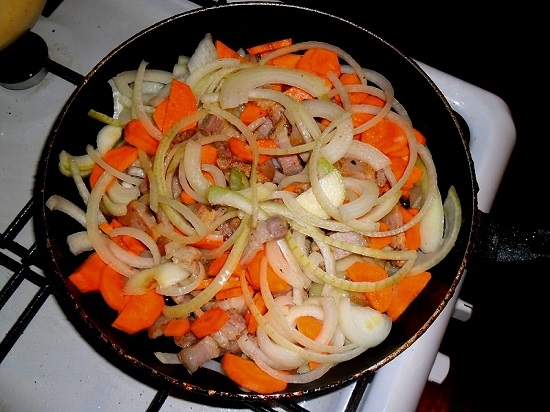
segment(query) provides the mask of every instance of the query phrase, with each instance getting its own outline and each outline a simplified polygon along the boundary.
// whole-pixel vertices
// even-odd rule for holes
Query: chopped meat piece
[[[220,347],[214,339],[211,336],[207,336],[190,346],[184,348],[178,353],[178,357],[182,363],[191,374],[197,370],[201,365],[210,360],[219,357],[222,353]]]
[[[273,124],[271,120],[269,119],[264,119],[263,123],[257,127],[254,131],[254,136],[257,138],[266,138],[270,135],[272,130],[273,130]]]
[[[174,337],[174,341],[176,345],[183,349],[188,347],[198,341],[197,337],[191,332],[189,332],[182,336],[180,336]]]
[[[174,138],[172,142],[173,145],[176,144],[183,142],[189,139],[195,135],[197,129],[193,128],[189,129],[178,132]]]
[[[198,272],[198,268],[197,263],[201,260],[203,256],[199,249],[192,246],[184,245],[180,243],[176,242],[168,242],[165,246],[165,253],[166,257],[177,263],[180,263],[186,266],[190,272]]]
[[[272,182],[274,178],[275,174],[275,169],[276,171],[274,164],[270,161],[269,160],[257,165],[257,181],[263,183],[268,182]]]
[[[226,323],[221,329],[211,335],[212,337],[224,351],[228,351],[234,353],[239,352],[239,348],[237,343],[237,339],[245,329],[246,325],[245,321],[243,317],[237,313],[231,313],[229,320]]]
[[[241,220],[237,217],[234,218],[229,220],[223,223],[218,227],[218,231],[223,235],[224,239],[226,239],[232,235],[238,227],[240,224]]]
[[[367,242],[365,238],[361,234],[354,232],[336,232],[328,236],[331,238],[339,240],[345,242],[360,246],[367,246]],[[343,249],[335,247],[331,247],[333,253],[336,260],[338,260],[351,254],[352,253]]]
[[[249,241],[243,252],[241,259],[241,263],[248,263],[254,256],[263,246],[267,241],[283,238],[286,234],[288,230],[288,226],[287,222],[282,216],[274,215],[263,221],[259,221],[254,231],[251,233]]]
[[[257,104],[263,109],[268,111],[268,115],[270,120],[272,124],[277,124],[284,115],[285,107],[280,104],[270,100],[259,100]]]
[[[222,214],[217,210],[212,208],[212,207],[199,202],[198,202],[193,205],[193,211],[199,218],[203,222],[208,225]]]
[[[336,167],[339,169],[343,176],[352,177],[362,180],[366,180],[375,181],[375,176],[376,174],[373,168],[368,164],[359,160],[351,159],[347,158],[343,158],[336,163]]]
[[[137,200],[131,200],[127,206],[127,212],[125,215],[117,217],[117,218],[123,225],[133,227],[145,231],[147,231],[157,225],[157,221],[148,206],[141,202]]]
[[[283,174],[288,176],[300,173],[303,169],[303,165],[301,159],[298,155],[288,155],[286,156],[278,156],[276,160],[281,167]],[[273,139],[280,148],[287,148],[292,147],[290,136],[291,127],[283,116],[277,125],[273,134]]]
[[[149,339],[153,339],[159,337],[163,335],[163,328],[170,320],[171,319],[164,316],[159,316],[155,322],[147,329]]]
[[[198,127],[199,132],[204,135],[211,135],[219,132],[224,124],[223,120],[217,116],[213,114],[207,114],[204,118],[200,123]]]
[[[288,231],[288,224],[286,220],[282,217],[277,215],[274,215],[265,220],[270,240],[273,239],[279,239],[285,237]]]

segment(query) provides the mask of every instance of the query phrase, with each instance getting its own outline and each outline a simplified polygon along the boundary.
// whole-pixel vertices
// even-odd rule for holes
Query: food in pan
[[[178,351],[155,353],[162,362],[180,363],[190,372],[215,364],[241,387],[261,394],[283,391],[288,383],[309,383],[326,373],[333,365],[352,359],[386,339],[394,323],[431,279],[430,269],[444,258],[456,242],[461,220],[460,202],[452,186],[443,201],[437,183],[437,173],[427,145],[438,136],[424,136],[395,96],[391,82],[382,74],[360,66],[354,58],[336,45],[315,41],[295,43],[290,37],[238,50],[207,34],[190,57],[178,56],[171,72],[150,67],[147,61],[110,79],[115,107],[112,115],[91,110],[89,114],[104,123],[95,146],[88,145],[82,153],[61,152],[58,169],[75,183],[82,199],[79,204],[54,194],[46,204],[53,211],[63,211],[81,223],[84,229],[68,237],[70,252],[89,256],[68,278],[83,293],[100,293],[117,315],[111,326],[131,334],[148,332],[150,339],[172,338]]]

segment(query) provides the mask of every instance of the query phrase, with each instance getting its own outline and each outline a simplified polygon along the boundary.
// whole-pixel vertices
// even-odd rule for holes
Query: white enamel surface
[[[0,366],[0,410],[7,412],[39,410],[44,412],[66,410],[77,411],[145,411],[157,392],[117,369],[95,352],[66,319],[54,298],[50,296],[17,343]],[[63,2],[50,18],[40,18],[33,30],[47,41],[51,59],[84,75],[110,51],[135,33],[166,17],[198,7],[193,3],[182,0],[95,0],[71,0]],[[57,115],[75,87],[49,73],[39,85],[29,90],[15,91],[0,88],[0,226],[3,232],[27,201],[32,193],[34,174],[44,141]],[[485,211],[489,210],[515,140],[515,131],[506,105],[494,95],[430,67],[421,65],[444,93],[455,110],[468,120],[472,135],[472,153],[480,186],[480,208]],[[458,295],[458,290],[455,298],[434,324],[416,343],[378,372],[368,387],[361,406],[363,411],[415,411]],[[37,287],[26,281],[1,311],[0,332],[4,336],[37,292]],[[350,385],[335,393],[322,396],[300,405],[311,411],[343,411],[354,385]],[[182,410],[214,411],[219,409],[169,397],[163,405],[162,411]],[[35,240],[28,224],[16,240],[28,248]],[[5,285],[12,273],[2,265],[0,271],[0,287]]]

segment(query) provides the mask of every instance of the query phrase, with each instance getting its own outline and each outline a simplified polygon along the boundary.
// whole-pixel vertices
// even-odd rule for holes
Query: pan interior
[[[37,175],[36,190],[40,200],[37,227],[48,253],[48,271],[59,286],[60,300],[68,314],[86,337],[106,356],[136,376],[166,383],[194,394],[230,399],[260,399],[314,394],[334,389],[368,373],[372,373],[398,355],[423,333],[450,299],[463,271],[465,258],[469,251],[469,241],[476,200],[476,188],[471,159],[461,130],[443,97],[416,64],[373,33],[335,16],[303,8],[273,3],[259,4],[235,4],[191,11],[168,19],[138,34],[113,51],[93,69],[71,97],[58,118],[46,143]],[[170,341],[159,339],[151,340],[144,333],[131,336],[110,327],[116,314],[106,306],[98,294],[80,294],[66,278],[83,260],[85,256],[73,256],[68,249],[66,236],[82,229],[77,223],[63,214],[52,213],[44,206],[47,199],[55,194],[77,201],[79,196],[76,190],[58,170],[59,153],[63,150],[73,153],[85,153],[86,144],[94,145],[101,124],[87,115],[90,108],[105,113],[112,113],[112,94],[107,81],[121,71],[137,69],[142,60],[149,62],[148,68],[171,70],[179,55],[190,55],[207,32],[236,49],[292,36],[296,42],[311,40],[327,42],[341,47],[366,67],[382,73],[393,85],[396,97],[407,109],[415,127],[425,134],[437,167],[440,190],[444,197],[452,184],[456,187],[463,209],[463,224],[457,244],[445,260],[432,270],[433,279],[407,312],[395,322],[389,337],[381,344],[351,361],[339,364],[318,380],[302,385],[290,385],[284,393],[263,396],[244,392],[216,372],[202,368],[191,376],[180,365],[164,365],[157,360],[153,352],[174,349]]]

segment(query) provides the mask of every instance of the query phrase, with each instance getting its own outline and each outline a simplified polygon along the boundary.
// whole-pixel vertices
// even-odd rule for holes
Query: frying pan
[[[399,355],[422,335],[440,314],[452,297],[465,270],[466,263],[473,249],[472,239],[479,226],[481,213],[477,207],[477,184],[465,131],[441,92],[416,63],[377,35],[342,18],[307,8],[276,3],[234,3],[185,12],[162,21],[130,38],[100,61],[76,89],[61,111],[47,139],[36,175],[36,197],[39,207],[36,218],[37,239],[42,239],[46,254],[46,272],[54,281],[58,298],[67,315],[88,341],[115,364],[137,377],[167,384],[172,388],[194,394],[229,400],[263,400],[319,394],[342,386],[368,374],[372,374]],[[284,392],[266,395],[245,392],[217,372],[202,367],[190,376],[182,365],[164,365],[153,355],[155,351],[175,351],[172,342],[160,338],[152,340],[144,334],[129,335],[110,327],[116,315],[103,301],[99,294],[81,294],[66,278],[84,259],[83,255],[74,256],[68,249],[67,236],[82,228],[64,213],[52,212],[44,205],[51,195],[60,195],[78,203],[80,198],[75,187],[58,169],[59,154],[63,149],[72,154],[85,153],[86,144],[94,145],[101,124],[87,115],[90,108],[105,113],[112,113],[112,93],[107,81],[121,71],[136,69],[143,59],[149,62],[148,68],[170,70],[179,55],[190,55],[207,32],[235,48],[291,37],[296,41],[317,40],[337,45],[355,57],[361,65],[382,73],[393,85],[396,97],[407,109],[415,127],[425,133],[438,173],[438,186],[444,198],[451,185],[455,187],[461,202],[463,221],[455,246],[442,262],[432,269],[432,279],[406,312],[394,323],[391,333],[385,341],[354,359],[337,365],[322,377],[310,383],[289,385]]]

